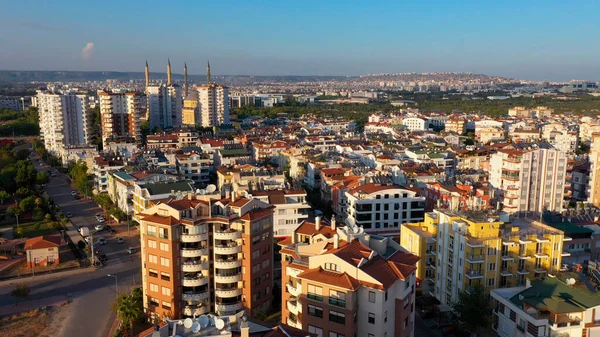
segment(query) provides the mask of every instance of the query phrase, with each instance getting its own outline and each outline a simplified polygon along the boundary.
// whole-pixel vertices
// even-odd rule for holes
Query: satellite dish
[[[569,278],[566,280],[566,284],[570,286],[574,285],[576,282],[577,281],[573,278]]]
[[[193,322],[192,329],[191,327],[192,331],[192,332],[197,333],[201,330],[200,324],[199,324],[195,322],[194,324]]]
[[[215,326],[218,330],[222,330],[225,326],[225,322],[221,319],[216,319],[215,322]]]
[[[200,196],[201,195],[205,195],[206,194],[206,190],[202,189],[199,191]]]
[[[217,188],[214,184],[211,184],[206,187],[206,191],[207,193],[211,193],[215,192]]]
[[[188,329],[190,329],[192,327],[193,323],[192,319],[190,318],[186,318],[184,321],[184,327]]]
[[[183,320],[179,320],[178,323],[178,325],[183,325]]]
[[[196,189],[196,194],[199,194],[200,193],[200,189]]]
[[[201,328],[204,328],[208,326],[210,322],[209,318],[205,315],[201,315],[198,320],[198,322]]]

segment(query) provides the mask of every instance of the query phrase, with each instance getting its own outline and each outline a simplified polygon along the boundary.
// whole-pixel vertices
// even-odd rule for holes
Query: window
[[[168,253],[169,249],[169,245],[166,243],[161,242],[160,245],[160,250],[163,251],[167,251]]]
[[[171,308],[171,304],[169,302],[163,301],[162,302],[162,308],[168,310],[172,309]]]
[[[166,287],[162,287],[162,294],[166,296],[170,296],[171,294],[171,289]]]
[[[308,314],[311,316],[322,318],[323,316],[323,311],[321,307],[319,307],[312,305],[309,304],[308,307]]]
[[[404,323],[404,328],[407,328],[408,324],[408,318],[409,317],[405,318]]]
[[[388,322],[387,321],[387,311],[385,311],[384,314],[384,323]]]
[[[167,267],[171,266],[170,265],[170,262],[168,258],[162,257],[161,258],[161,265]]]
[[[346,314],[331,310],[329,312],[329,321],[341,324],[345,324],[345,315]]]
[[[375,324],[375,314],[373,313],[368,313],[368,323],[373,324]]]
[[[369,302],[374,303],[375,303],[375,293],[371,291],[369,291]]]
[[[159,238],[163,239],[167,239],[169,238],[168,233],[168,229],[164,228],[159,228]]]
[[[323,330],[320,328],[310,325],[308,325],[308,332],[311,333],[318,335],[316,336],[319,337],[323,337]]]
[[[334,290],[330,290],[329,300],[329,304],[340,307],[345,308],[346,303],[345,302],[346,296],[345,298],[345,293]]]
[[[149,253],[148,258],[150,263],[156,263],[154,264],[158,263],[158,260],[156,255],[150,254]]]
[[[368,337],[375,337],[374,334],[370,334],[369,332]]]
[[[495,284],[495,278],[491,278],[487,279],[487,286],[494,286]]]
[[[148,247],[150,248],[154,248],[154,250],[157,246],[156,245],[156,241],[154,240],[148,240]]]
[[[324,269],[327,270],[335,271],[337,272],[341,272],[341,271],[340,267],[336,264],[332,263],[325,263],[324,265]]]
[[[150,297],[149,300],[149,304],[152,306],[159,306],[159,302],[160,303],[158,299]]]
[[[260,284],[261,280],[260,277],[258,277],[254,279],[253,283],[255,286]]]
[[[258,258],[260,255],[260,250],[254,250],[252,253],[252,258]]]
[[[322,288],[309,284],[308,287],[308,292],[307,297],[312,300],[319,301],[321,302],[323,299],[322,292]]]
[[[149,269],[149,276],[154,277],[158,277],[158,271],[153,269]]]
[[[170,275],[169,273],[161,272],[161,279],[163,280],[170,281]]]
[[[342,334],[336,333],[337,332],[330,331],[329,333],[329,337],[346,337]]]
[[[156,227],[157,226],[153,226],[149,225],[147,228],[147,235],[150,236],[155,237],[157,236]]]
[[[389,300],[388,299],[388,292],[386,289],[385,293],[384,298],[385,296],[385,301]]]
[[[158,292],[158,285],[151,283],[150,284],[150,291],[154,292]]]
[[[270,260],[266,260],[262,262],[262,268],[270,267],[269,266],[270,264]]]
[[[496,270],[496,264],[494,263],[490,263],[489,265],[489,269],[487,270],[492,271]]]

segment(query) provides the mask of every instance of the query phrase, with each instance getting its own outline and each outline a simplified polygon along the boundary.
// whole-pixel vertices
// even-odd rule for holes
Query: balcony
[[[433,268],[434,269],[436,268],[434,260],[430,260],[426,262],[426,266],[429,268]]]
[[[535,257],[538,258],[547,258],[549,256],[547,252],[548,251],[542,250],[535,252]]]
[[[287,320],[287,325],[288,325],[301,330],[302,329],[302,325],[301,322],[294,317],[290,316]]]
[[[216,245],[214,246],[214,250],[215,254],[227,255],[240,253],[242,249],[241,245],[239,245],[235,242],[231,242],[231,243],[224,245]]]
[[[483,278],[483,273],[480,271],[472,270],[468,270],[466,274],[465,272],[465,276],[470,279],[479,279]]]
[[[502,261],[514,261],[514,258],[509,254],[503,254],[501,257]]]
[[[228,260],[220,259],[216,259],[214,263],[214,267],[218,269],[230,269],[234,268],[241,267],[242,263],[242,261],[237,259],[226,259]]]
[[[185,243],[193,243],[202,241],[208,239],[208,235],[207,233],[204,233],[200,234],[182,234],[181,237],[181,241]]]
[[[215,290],[215,295],[219,297],[220,298],[230,298],[234,297],[241,296],[242,292],[242,289],[238,288],[224,287],[220,288],[218,286]]]
[[[184,277],[182,280],[182,285],[184,286],[193,287],[200,286],[208,284],[208,278],[203,276],[199,277]]]
[[[243,307],[241,302],[237,302],[235,303],[215,303],[215,308],[217,312],[221,315],[227,314],[230,313],[234,313],[239,310]]]
[[[239,274],[225,275],[221,275],[215,274],[214,277],[215,282],[220,283],[233,283],[238,282],[242,280],[242,276],[241,273],[237,273]]]
[[[517,273],[521,275],[528,275],[530,273],[527,269],[523,268],[521,268],[517,270]]]
[[[203,261],[183,262],[182,266],[182,270],[185,272],[196,272],[206,270],[210,269],[209,268],[209,264],[207,260],[201,260]]]
[[[513,276],[512,269],[510,268],[503,268],[500,273],[501,276],[505,276],[508,277]]]
[[[288,292],[289,293],[293,296],[298,297],[300,296],[302,290],[301,289],[301,285],[299,284],[295,287],[290,283],[286,284],[286,285]]]
[[[434,256],[436,255],[436,251],[434,250],[428,250],[427,249],[426,254],[430,256]]]
[[[215,230],[213,235],[215,240],[236,240],[241,238],[242,233],[238,231],[234,230]]]
[[[207,300],[209,297],[209,293],[206,289],[205,291],[197,293],[183,293],[181,298],[185,301],[200,301]]]
[[[208,255],[208,249],[206,248],[182,248],[181,252],[181,256],[184,257],[191,257],[189,258],[196,257],[200,257],[204,255]]]
[[[468,247],[475,248],[481,248],[485,247],[485,243],[483,239],[467,239],[466,244]]]
[[[571,256],[571,253],[567,252],[562,252],[561,255],[563,257],[567,257]]]
[[[533,254],[533,251],[520,251],[518,256],[520,260],[528,259],[532,258]]]
[[[537,267],[535,269],[534,267],[534,272],[540,274],[547,273],[547,270],[545,268]]]
[[[542,236],[538,236],[536,239],[537,242],[540,243],[545,243],[550,242],[550,239],[546,238]]]
[[[563,241],[567,242],[568,241],[572,241],[572,238],[570,237],[564,236]]]
[[[295,297],[291,297],[286,303],[287,308],[292,314],[297,315],[302,312],[302,304],[298,302],[297,298]]]
[[[466,261],[473,264],[474,263],[482,263],[485,261],[485,257],[482,255],[471,254],[467,254],[466,259]]]
[[[209,309],[208,306],[204,305],[196,305],[192,306],[185,306],[183,309],[183,315],[188,316],[192,316],[196,315],[196,316],[200,315],[207,314],[209,313]]]
[[[526,236],[523,236],[519,238],[519,243],[521,244],[525,244],[532,243],[532,240],[527,238]]]

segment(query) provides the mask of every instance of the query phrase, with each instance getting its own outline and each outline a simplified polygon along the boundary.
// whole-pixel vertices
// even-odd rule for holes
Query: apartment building
[[[195,86],[198,93],[198,105],[200,120],[196,123],[204,127],[214,126],[218,126],[222,124],[230,124],[229,93],[228,87],[212,83],[200,86]]]
[[[185,125],[194,126],[200,123],[200,113],[198,95],[198,90],[191,90],[188,95],[183,101],[182,116],[182,124]]]
[[[589,171],[589,183],[587,193],[588,198],[588,202],[597,207],[600,207],[600,133],[593,133],[592,140],[589,157],[589,161],[591,165]]]
[[[451,132],[455,133],[459,135],[463,135],[466,131],[466,123],[464,119],[450,118],[445,123],[444,130],[447,132]]]
[[[492,155],[490,161],[491,166],[490,177],[490,182],[499,194],[503,206],[503,210],[509,213],[541,213],[545,210],[559,212],[563,211],[563,199],[566,177],[567,158],[565,153],[556,149],[550,144],[546,142],[538,143],[517,143],[501,149]]]
[[[233,315],[243,310],[253,316],[269,309],[272,304],[273,268],[272,231],[272,211],[269,205],[256,200],[250,201],[244,200],[226,199],[215,202],[208,198],[190,193],[182,198],[169,200],[147,209],[140,216],[140,235],[142,262],[142,284],[144,296],[144,309],[147,314],[158,318],[167,317],[174,318],[195,316],[212,312],[222,315]]]
[[[255,163],[272,162],[279,163],[279,159],[281,151],[288,149],[290,145],[284,141],[277,141],[253,141],[251,149],[252,157]]]
[[[142,141],[140,123],[140,118],[145,115],[146,108],[143,104],[141,94],[133,92],[117,93],[105,90],[98,91],[103,146],[106,147],[108,140],[128,139],[133,138],[137,144],[141,144]]]
[[[493,142],[504,141],[506,138],[506,130],[502,128],[492,127],[479,127],[475,129],[475,139],[479,142],[483,144],[487,144]]]
[[[412,131],[425,131],[429,129],[429,122],[427,119],[418,117],[409,117],[402,120],[402,124],[407,130]]]
[[[400,246],[391,239],[373,235],[367,235],[360,227],[337,227],[334,220],[329,224],[317,217],[314,223],[304,221],[296,230],[290,238],[280,242],[282,258],[282,322],[294,327],[322,336],[363,336],[367,337],[386,336],[414,336],[415,302],[415,265],[419,258],[412,254],[403,252]]]
[[[110,156],[99,156],[94,158],[94,164],[92,168],[92,173],[94,177],[94,187],[95,193],[104,193],[108,191],[108,172],[118,170],[124,166],[124,158],[117,156]]]
[[[222,166],[217,169],[218,189],[226,191],[232,191],[235,189],[242,191],[275,190],[285,187],[285,177],[283,171],[276,169],[268,169],[247,164],[246,165],[242,165],[230,167]]]
[[[14,111],[24,111],[28,109],[31,101],[31,97],[11,96],[0,96],[0,108],[10,109]]]
[[[554,111],[554,110],[544,106],[540,106],[533,108],[527,108],[520,106],[519,106],[508,109],[508,116],[525,117],[530,118],[534,117],[540,119],[546,117],[550,117]]]
[[[425,197],[417,195],[417,192],[402,187],[397,185],[382,185],[370,183],[357,187],[346,192],[346,197],[348,202],[346,224],[350,226],[361,226],[368,234],[376,234],[386,236],[397,236],[401,223],[419,222],[423,220],[426,202]]]
[[[600,294],[593,288],[599,285],[583,279],[577,273],[565,273],[552,278],[528,282],[525,286],[492,290],[491,295],[493,304],[492,329],[501,337],[508,337],[579,336],[583,337],[600,335]]]
[[[139,215],[156,204],[177,197],[177,195],[191,193],[195,191],[193,182],[188,180],[184,180],[182,181],[161,181],[152,183],[136,184],[133,187],[132,199],[133,203],[133,219],[139,222]]]
[[[158,85],[151,85],[146,88],[147,98],[147,106],[148,120],[151,128],[156,127],[164,129],[180,126],[182,121],[182,103],[183,103],[181,86],[175,85],[167,85],[162,84]]]
[[[177,166],[180,173],[184,175],[188,179],[198,183],[207,183],[210,179],[210,174],[214,167],[213,164],[213,157],[209,154],[194,152],[185,153],[177,153],[175,156]]]
[[[470,291],[475,285],[482,285],[488,293],[492,289],[525,285],[526,279],[538,279],[555,275],[561,270],[564,245],[571,239],[558,229],[533,221],[514,221],[509,224],[505,222],[509,219],[505,213],[496,215],[479,212],[456,212],[435,210],[426,214],[423,222],[415,224],[405,224],[401,229],[401,244],[404,249],[421,257],[417,265],[418,275],[425,278],[420,287],[444,304],[451,305],[457,301],[460,291]]]
[[[38,103],[40,134],[47,150],[54,155],[59,155],[65,148],[82,146],[86,146],[91,143],[92,129],[92,118],[90,115],[88,107],[88,98],[85,94],[81,94],[74,92],[63,92],[38,90],[36,95]]]
[[[250,196],[266,203],[274,206],[273,223],[273,231],[275,237],[289,237],[293,232],[304,220],[308,219],[308,211],[311,207],[306,200],[307,193],[304,189],[296,190],[290,190],[276,189],[278,190],[258,191],[253,191]]]
[[[135,172],[113,171],[108,171],[106,175],[106,182],[107,184],[106,191],[114,204],[127,214],[133,214],[134,210],[133,197],[136,185],[140,187],[145,184],[148,183],[152,184],[162,182],[175,182],[180,179],[177,175],[162,173],[143,171]]]

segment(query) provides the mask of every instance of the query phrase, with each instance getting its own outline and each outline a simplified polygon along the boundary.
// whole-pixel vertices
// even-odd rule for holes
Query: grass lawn
[[[30,238],[39,236],[44,235],[57,233],[57,229],[53,228],[48,228],[46,223],[43,219],[39,221],[34,221],[26,223],[20,224],[19,226],[23,231],[22,237]],[[17,229],[16,223],[13,227],[13,231],[16,237]],[[39,224],[39,229],[36,229],[36,224]]]

